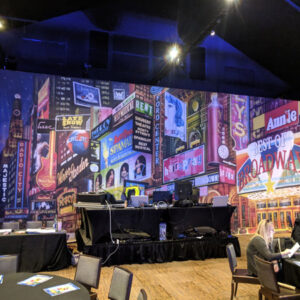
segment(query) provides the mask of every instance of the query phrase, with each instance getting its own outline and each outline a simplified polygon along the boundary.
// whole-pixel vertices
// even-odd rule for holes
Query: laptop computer
[[[136,196],[132,195],[131,198],[131,206],[134,207],[141,207],[145,205],[148,205],[149,202],[148,195],[138,195]]]
[[[214,198],[213,196],[212,202],[212,206],[215,207],[223,207],[228,205],[228,196],[215,196]]]

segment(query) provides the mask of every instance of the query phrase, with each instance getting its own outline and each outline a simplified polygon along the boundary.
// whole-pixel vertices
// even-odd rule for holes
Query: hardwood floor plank
[[[141,288],[145,289],[148,295],[149,300],[206,300],[224,300],[230,299],[231,285],[231,274],[227,258],[212,259],[193,261],[176,261],[167,263],[121,265],[134,273],[130,299],[135,300]],[[102,267],[99,288],[97,291],[99,300],[107,299],[113,268],[114,267]],[[237,300],[253,300],[258,298],[258,293],[259,285],[240,284],[238,288]],[[247,263],[245,254],[247,245],[252,236],[248,235],[238,235],[242,255],[238,260],[238,268],[246,268]],[[54,272],[46,272],[73,279],[75,274],[76,267],[70,266],[69,268]]]

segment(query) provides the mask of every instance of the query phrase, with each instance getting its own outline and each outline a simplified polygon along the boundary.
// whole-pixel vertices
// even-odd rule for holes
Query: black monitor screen
[[[183,181],[185,182],[175,182],[175,192],[176,200],[187,200],[185,199],[191,200],[193,187],[192,188],[192,183],[188,181]]]
[[[161,201],[165,202],[169,204],[173,203],[172,202],[172,194],[168,191],[154,191],[153,194],[153,203],[157,203]]]

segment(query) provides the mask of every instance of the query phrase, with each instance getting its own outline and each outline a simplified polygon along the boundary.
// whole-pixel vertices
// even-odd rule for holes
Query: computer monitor
[[[180,182],[179,180],[179,182],[175,182],[175,196],[176,200],[191,200],[192,198],[192,189],[193,191],[192,183],[189,181],[184,181]]]
[[[171,192],[167,191],[154,191],[153,194],[153,203],[157,203],[161,201],[165,202],[169,204],[173,203],[172,202],[172,196]]]

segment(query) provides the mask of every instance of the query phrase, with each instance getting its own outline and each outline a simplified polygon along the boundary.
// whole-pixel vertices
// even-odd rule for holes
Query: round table
[[[26,279],[34,275],[39,275],[36,273],[12,273],[4,275],[3,282],[0,286],[0,298],[4,300],[42,300],[46,299],[65,300],[89,300],[90,298],[88,290],[84,286],[77,282],[73,280],[66,278],[50,274],[45,274],[54,277],[47,281],[37,285],[33,287],[33,286],[18,285],[17,283]],[[63,294],[53,297],[46,293],[43,289],[67,283],[72,283],[79,287],[80,289]]]

